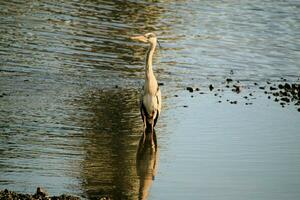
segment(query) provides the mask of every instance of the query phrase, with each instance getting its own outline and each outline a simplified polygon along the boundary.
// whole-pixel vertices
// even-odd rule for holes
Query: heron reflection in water
[[[140,139],[136,157],[136,164],[137,174],[139,178],[139,200],[146,200],[148,197],[150,188],[152,184],[157,172],[158,160],[158,151],[156,135],[155,130],[152,131],[149,127],[147,130],[146,128],[146,133],[142,135]]]
[[[153,58],[153,55],[157,45],[157,38],[155,34],[153,33],[147,33],[144,35],[132,37],[131,38],[131,39],[150,44],[150,46],[148,50],[146,55],[145,76],[145,82],[143,87],[143,91],[141,95],[140,102],[140,108],[141,114],[144,124],[144,132],[145,134],[147,128],[151,128],[151,131],[154,132],[154,127],[160,114],[161,110],[162,101],[161,100],[161,92],[155,76],[153,72],[152,62]]]

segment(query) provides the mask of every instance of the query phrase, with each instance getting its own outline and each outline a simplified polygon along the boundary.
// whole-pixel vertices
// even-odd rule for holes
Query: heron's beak
[[[140,41],[141,42],[145,42],[146,44],[147,40],[146,37],[142,35],[143,36],[135,36],[130,38],[133,40]]]

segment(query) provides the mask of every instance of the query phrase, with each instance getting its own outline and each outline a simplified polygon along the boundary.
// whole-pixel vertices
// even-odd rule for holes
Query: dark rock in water
[[[266,94],[269,92],[265,91],[263,92]]]
[[[245,96],[242,98],[249,99],[247,98],[249,97]]]
[[[254,85],[258,85],[258,83],[254,82]]]
[[[273,93],[273,96],[279,96],[279,94],[280,93],[277,92]]]
[[[275,98],[274,101],[277,102],[280,100],[277,98]]]
[[[270,88],[271,92],[273,90],[277,90],[277,88],[271,86]]]
[[[294,104],[294,105],[299,106],[300,104],[300,100],[297,100],[299,101]]]
[[[204,92],[200,92],[199,94],[206,94]]]
[[[267,81],[267,84],[271,84],[271,82]]]
[[[290,99],[286,97],[281,98],[281,101],[284,101],[288,103],[290,102]]]
[[[231,90],[235,92],[237,93],[240,93],[241,91],[241,86],[235,85],[233,85],[234,89]]]
[[[223,102],[219,100],[218,103],[219,103]]]
[[[189,106],[185,105],[183,107],[187,108]]]
[[[285,83],[284,87],[286,90],[290,90],[291,88],[291,86],[287,83]]]
[[[219,94],[215,93],[214,96],[217,96]]]
[[[272,97],[268,96],[268,100],[269,99]]]
[[[297,112],[300,112],[300,108],[296,109],[299,111]]]
[[[226,81],[228,83],[233,81],[231,78],[227,78]]]
[[[224,87],[228,88],[231,86],[227,85]]]
[[[175,94],[174,97],[178,97],[179,96]]]
[[[237,101],[232,101],[229,103],[233,104],[237,104]]]
[[[209,87],[209,88],[211,92],[214,88],[212,84],[210,84]]]
[[[192,98],[195,96],[191,95],[191,99]]]
[[[285,87],[281,84],[279,84],[278,87],[279,89],[283,89]]]
[[[280,105],[284,107],[285,103],[283,102],[281,102]]]
[[[251,93],[249,93],[249,96],[253,96],[253,94]]]
[[[281,80],[286,81],[288,81],[286,79],[281,77]]]
[[[195,90],[191,87],[187,87],[186,89],[190,92],[193,92]]]
[[[262,86],[258,88],[264,90],[265,88],[265,86]]]
[[[197,91],[200,91],[200,89],[198,88],[194,89]]]
[[[287,92],[285,91],[281,91],[279,92],[280,96],[289,96]]]
[[[115,84],[115,88],[118,88],[120,86],[116,85]]]
[[[157,84],[160,86],[164,86],[164,83],[161,82]]]

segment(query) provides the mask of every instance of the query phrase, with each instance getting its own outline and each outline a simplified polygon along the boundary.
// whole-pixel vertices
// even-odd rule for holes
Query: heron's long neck
[[[153,75],[154,77],[153,68],[152,70],[152,65],[153,55],[156,47],[156,43],[155,43],[151,44],[151,45],[146,55],[146,78],[149,80]]]

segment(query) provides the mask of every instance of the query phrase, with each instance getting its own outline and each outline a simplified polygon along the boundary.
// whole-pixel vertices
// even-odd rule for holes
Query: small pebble
[[[211,92],[214,88],[212,84],[210,84],[209,87],[209,88]]]
[[[227,77],[226,82],[229,82],[227,83],[234,81],[230,78],[228,78]]]
[[[186,88],[189,92],[193,92],[193,88],[192,87],[188,87]]]

